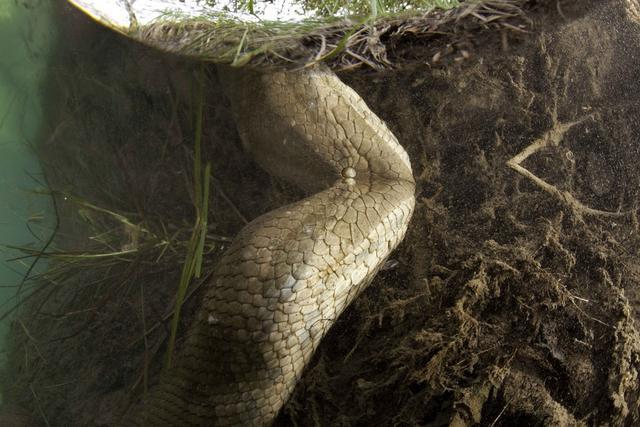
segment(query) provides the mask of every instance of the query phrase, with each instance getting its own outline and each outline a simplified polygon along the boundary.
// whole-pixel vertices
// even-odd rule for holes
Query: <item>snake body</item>
[[[390,253],[403,238],[414,207],[414,181],[408,156],[389,129],[366,105],[359,95],[326,68],[316,67],[296,72],[258,72],[220,69],[221,78],[227,90],[243,145],[266,170],[309,191],[312,196],[262,215],[242,229],[222,258],[194,323],[174,367],[149,394],[148,398],[125,417],[124,424],[154,426],[269,425],[287,400],[321,340],[339,315],[371,280]]]

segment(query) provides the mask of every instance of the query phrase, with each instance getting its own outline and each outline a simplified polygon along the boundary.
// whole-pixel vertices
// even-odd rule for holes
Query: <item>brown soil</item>
[[[467,41],[469,49],[445,66],[427,65],[381,73],[359,71],[342,76],[390,126],[410,154],[418,183],[417,208],[405,241],[369,288],[337,322],[321,346],[276,425],[364,426],[637,425],[640,421],[640,334],[635,324],[640,314],[640,237],[638,228],[640,112],[640,3],[635,0],[584,0],[531,10],[534,31],[528,34],[484,32]],[[189,187],[192,138],[190,119],[191,82],[199,66],[145,49],[98,28],[65,8],[61,16],[66,41],[52,71],[55,118],[42,152],[53,185],[119,212],[132,212],[148,226],[166,224],[179,235],[194,219]],[[111,426],[144,388],[144,359],[149,359],[149,385],[155,382],[166,344],[167,322],[161,320],[170,311],[182,261],[179,247],[160,263],[142,268],[131,260],[90,268],[76,268],[67,283],[48,283],[21,311],[20,321],[15,321],[13,361],[4,381],[5,397],[52,426]],[[212,194],[211,231],[218,236],[232,237],[244,224],[232,205],[250,219],[299,196],[261,171],[242,152],[213,69],[207,69],[205,139],[216,179]],[[92,230],[73,204],[58,197],[61,222],[60,246],[75,249]],[[225,244],[223,237],[210,249],[204,271],[211,271]],[[197,305],[198,290],[188,302],[183,327]],[[532,144],[539,150],[507,163]],[[145,341],[142,333],[157,324]],[[127,233],[114,233],[126,244]]]

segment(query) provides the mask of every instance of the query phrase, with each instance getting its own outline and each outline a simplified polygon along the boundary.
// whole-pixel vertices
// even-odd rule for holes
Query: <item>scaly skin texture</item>
[[[322,338],[341,313],[370,281],[390,253],[403,238],[414,207],[414,181],[408,156],[382,121],[369,109],[361,98],[327,69],[315,68],[296,72],[257,73],[220,69],[220,75],[229,95],[243,144],[267,171],[316,193],[307,198],[263,215],[246,226],[238,235],[220,262],[201,309],[173,369],[150,394],[147,400],[128,415],[125,425],[166,426],[191,426],[270,425],[289,396]]]

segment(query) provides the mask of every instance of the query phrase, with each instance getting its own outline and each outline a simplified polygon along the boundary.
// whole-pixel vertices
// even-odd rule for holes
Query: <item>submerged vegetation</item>
[[[182,340],[182,329],[189,321],[196,295],[212,273],[217,256],[231,240],[232,231],[247,223],[219,182],[226,182],[220,176],[228,173],[226,163],[234,149],[211,141],[213,137],[202,125],[211,118],[207,100],[221,97],[211,93],[211,74],[191,64],[172,64],[181,77],[159,87],[150,106],[144,99],[132,99],[126,89],[127,76],[118,71],[118,65],[91,64],[92,71],[72,69],[62,56],[54,78],[65,85],[49,89],[64,98],[70,107],[59,117],[53,117],[47,143],[39,151],[51,185],[43,195],[54,199],[59,225],[54,242],[40,249],[28,247],[16,248],[25,254],[13,261],[27,264],[47,259],[50,269],[32,274],[20,289],[25,298],[19,304],[3,308],[2,317],[18,315],[13,325],[14,341],[10,354],[21,354],[25,365],[13,366],[3,373],[4,391],[9,398],[24,387],[31,389],[34,383],[50,385],[43,389],[36,385],[32,397],[48,401],[84,375],[75,368],[77,363],[65,358],[64,343],[81,341],[85,360],[109,370],[114,368],[111,351],[131,355],[133,371],[124,366],[121,374],[133,376],[123,395],[148,389],[149,379],[157,375],[163,360],[165,369],[170,369],[175,346]],[[48,378],[47,367],[53,354],[65,371]],[[137,325],[125,340],[114,337],[126,325]],[[110,68],[110,79],[98,77],[95,70],[104,67]],[[122,108],[130,100],[134,103],[128,120]],[[99,135],[89,130],[109,125],[109,131]],[[107,378],[101,386],[115,385]],[[186,91],[180,85],[191,81]],[[83,98],[88,92],[93,95],[91,100]],[[81,111],[70,113],[82,103]],[[42,322],[48,323],[43,336]],[[17,371],[25,375],[14,379]]]
[[[292,6],[298,6],[310,16],[327,18],[334,17],[375,15],[380,14],[390,14],[403,12],[409,10],[427,10],[434,7],[445,8],[453,7],[459,5],[458,0],[343,0],[293,0],[289,2]],[[254,13],[255,5],[268,2],[264,0],[237,0],[221,2],[216,0],[207,0],[207,4],[214,6],[222,3],[229,4],[231,10],[239,12]]]

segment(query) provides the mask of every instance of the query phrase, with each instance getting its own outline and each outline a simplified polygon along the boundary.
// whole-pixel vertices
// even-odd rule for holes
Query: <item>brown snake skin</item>
[[[408,156],[384,123],[369,109],[361,98],[329,69],[316,67],[302,71],[261,73],[220,69],[220,75],[231,102],[240,135],[245,147],[266,170],[308,190],[312,196],[270,212],[258,218],[243,228],[221,260],[195,322],[170,374],[151,390],[145,402],[132,410],[124,420],[124,425],[147,426],[193,426],[270,425],[292,392],[319,343],[336,319],[374,276],[389,254],[403,238],[414,207],[414,181]]]

